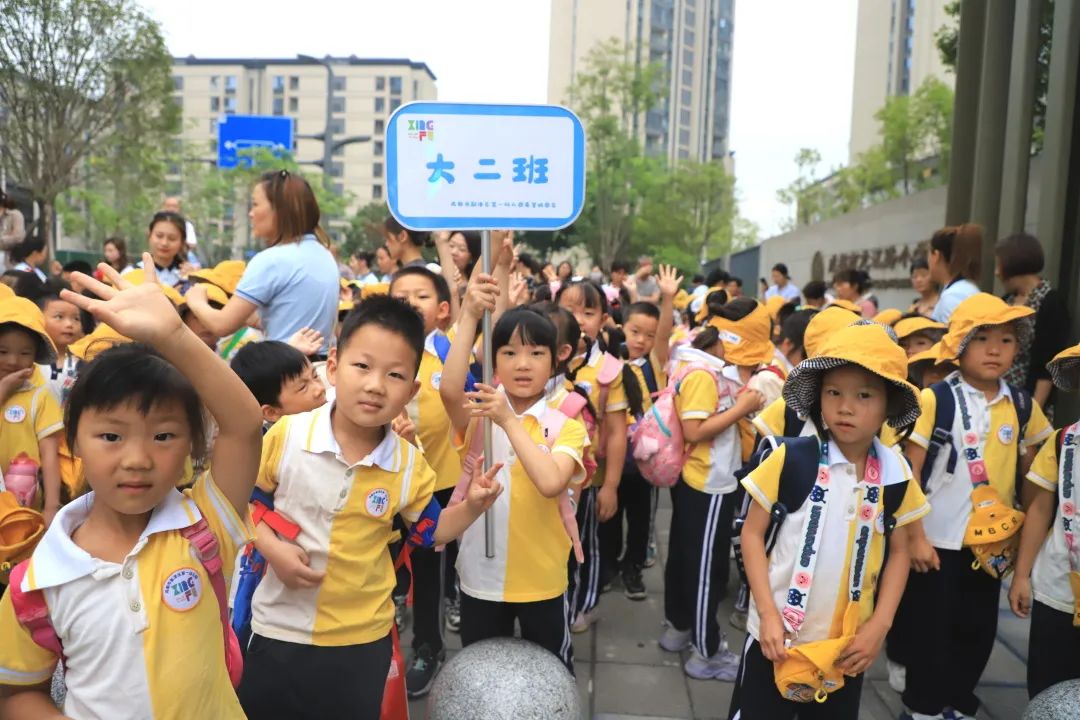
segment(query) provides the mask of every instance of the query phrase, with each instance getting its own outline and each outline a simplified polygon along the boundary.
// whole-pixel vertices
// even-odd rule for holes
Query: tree
[[[127,202],[127,191],[140,183],[139,173],[128,170],[135,164],[158,162],[153,149],[167,149],[169,139],[178,129],[179,112],[172,100],[171,60],[158,24],[130,0],[0,0],[0,106],[7,112],[0,126],[0,158],[31,191],[43,219],[42,232],[51,246],[56,197],[75,183],[81,171],[88,170],[111,178],[112,199],[120,206]]]
[[[733,224],[735,213],[734,180],[726,172],[721,162],[682,162],[668,170],[659,159],[646,161],[653,166],[641,174],[638,190],[642,195],[641,206],[635,220],[632,247],[635,251],[661,254],[658,248],[673,254],[667,260],[681,266],[687,266],[675,258],[699,259],[724,255],[731,251]]]
[[[947,179],[950,151],[954,92],[940,80],[930,76],[910,95],[891,96],[875,115],[879,123],[880,147],[886,161],[894,172],[896,181],[906,196],[914,187],[924,187],[934,173]],[[919,165],[926,166],[928,159],[934,164],[930,173],[919,172]]]
[[[824,205],[825,195],[816,176],[816,170],[821,161],[821,155],[815,148],[800,148],[794,159],[798,172],[798,177],[786,187],[776,191],[779,202],[793,207],[793,217],[782,221],[781,226],[785,231],[790,231],[801,225],[807,225],[819,219]]]
[[[374,201],[358,209],[349,220],[349,225],[345,232],[345,239],[341,246],[342,256],[345,257],[359,250],[373,251],[384,243],[384,222],[389,213],[386,202]]]

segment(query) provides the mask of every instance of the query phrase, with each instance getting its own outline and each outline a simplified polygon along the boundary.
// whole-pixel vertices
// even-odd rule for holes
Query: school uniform
[[[24,580],[23,590],[43,590],[51,621],[64,649],[67,693],[62,712],[71,718],[244,718],[225,665],[220,609],[205,568],[193,556],[190,542],[181,535],[181,530],[204,518],[219,543],[223,577],[228,581],[239,549],[253,538],[249,517],[241,517],[208,474],[187,492],[171,492],[153,511],[145,530],[123,562],[115,563],[95,558],[74,543],[71,536],[86,520],[95,500],[92,492],[61,508],[32,556]],[[0,600],[0,685],[30,686],[50,679],[59,657],[37,645],[17,619],[8,594]]]
[[[738,426],[734,424],[710,440],[692,445],[679,481],[672,488],[672,514],[667,562],[665,568],[664,617],[675,630],[694,630],[692,644],[703,657],[710,658],[720,650],[721,635],[716,617],[718,605],[725,595],[729,572],[730,530],[735,509],[732,495],[738,484],[733,472],[740,466],[741,444]],[[714,377],[707,372],[691,372],[682,381],[674,403],[680,420],[705,420],[734,406],[736,398],[730,392],[720,396]],[[701,362],[721,370],[724,362],[702,351],[684,347],[678,350],[673,374],[688,362]]]
[[[922,520],[926,537],[938,554],[942,569],[925,573],[911,572],[900,613],[920,620],[910,624],[906,689],[903,695],[904,705],[912,711],[934,716],[948,706],[973,717],[980,703],[973,692],[992,651],[997,624],[1000,581],[980,569],[973,569],[974,555],[962,542],[972,511],[972,481],[961,447],[954,473],[947,472],[948,448],[939,453],[926,485],[926,494],[933,510]],[[971,414],[970,430],[977,435],[979,453],[989,474],[989,482],[1007,508],[1014,506],[1018,449],[1040,444],[1053,431],[1038,404],[1033,404],[1031,417],[1022,438],[1017,413],[1009,387],[1003,380],[996,396],[988,402],[983,392],[962,381],[959,386]],[[922,412],[909,439],[923,448],[929,447],[937,412],[936,397],[931,389],[923,389],[920,398]],[[958,406],[955,412],[951,435],[957,446],[965,433],[964,414]]]
[[[504,463],[496,477],[504,489],[489,513],[494,527],[494,558],[486,557],[485,521],[474,522],[461,537],[457,565],[461,594],[461,633],[463,646],[493,637],[513,637],[515,618],[520,624],[522,637],[550,650],[573,672],[573,651],[567,618],[567,586],[566,561],[572,544],[560,517],[558,498],[545,498],[528,476],[505,432],[497,426],[492,428],[492,464]],[[586,478],[582,458],[586,436],[584,424],[568,417],[554,440],[545,437],[544,419],[550,408],[543,397],[519,416],[532,441],[552,454],[569,456],[577,467],[571,483],[578,486]],[[481,432],[479,423],[473,421],[461,447],[470,447],[473,432]]]
[[[274,497],[275,508],[301,527],[295,542],[308,554],[310,568],[326,573],[316,588],[289,589],[269,566],[252,599],[252,639],[247,650],[245,675],[237,694],[249,718],[306,717],[313,718],[336,717],[378,718],[391,654],[390,634],[395,615],[391,595],[396,579],[387,546],[394,536],[393,521],[398,514],[408,522],[415,522],[431,500],[437,478],[418,450],[387,427],[384,438],[366,457],[351,465],[344,459],[331,425],[333,402],[318,409],[279,420],[264,437],[258,487]]]
[[[3,430],[0,434],[0,472],[6,472],[13,459],[23,453],[40,464],[41,458],[38,442],[63,430],[63,414],[59,404],[52,394],[40,367],[35,367],[30,378],[2,405]]]
[[[821,552],[816,552],[811,586],[805,599],[805,615],[797,635],[792,641],[793,647],[841,636],[841,624],[850,600],[849,583],[852,562],[857,556],[858,510],[865,501],[862,480],[856,473],[856,467],[832,441],[828,445],[828,489],[819,527]],[[862,676],[844,679],[844,686],[830,694],[824,703],[800,703],[783,699],[775,684],[774,667],[762,654],[759,640],[760,618],[756,604],[751,598],[747,622],[747,635],[730,714],[735,720],[780,720],[784,718],[857,718]],[[788,515],[780,527],[769,559],[768,572],[774,603],[779,610],[786,606],[795,567],[805,552],[807,516],[813,506],[809,499]],[[910,523],[931,512],[927,500],[900,453],[875,439],[872,452],[879,459],[882,487],[902,483],[908,484],[894,517],[897,528]],[[876,590],[886,557],[886,539],[884,533],[884,491],[877,500],[877,510],[861,580],[858,604],[859,626],[869,620],[874,611]],[[779,497],[781,476],[788,448],[782,444],[741,482],[750,498],[768,513]],[[818,473],[818,467],[807,466],[805,472]]]
[[[1032,602],[1027,673],[1028,697],[1033,697],[1048,687],[1066,680],[1080,678],[1080,628],[1072,624],[1076,600],[1068,577],[1071,569],[1068,546],[1066,542],[1059,491],[1059,482],[1066,470],[1059,457],[1059,434],[1066,430],[1058,430],[1042,447],[1032,464],[1027,479],[1058,498],[1050,531],[1038,553],[1031,574]],[[1074,483],[1080,464],[1074,459],[1070,479]],[[1080,452],[1078,448],[1073,450],[1075,459]],[[1074,503],[1077,493],[1073,490]]]
[[[79,366],[81,361],[70,353],[64,357],[63,362],[37,365],[50,392],[58,405],[62,408],[66,402],[68,396],[77,379]]]

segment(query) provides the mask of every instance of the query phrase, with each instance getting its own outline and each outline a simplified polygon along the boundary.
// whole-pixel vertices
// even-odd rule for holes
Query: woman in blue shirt
[[[320,213],[317,201],[309,184],[301,177],[282,170],[264,174],[252,191],[249,219],[254,235],[264,240],[268,246],[249,262],[233,296],[220,311],[209,306],[205,288],[200,284],[194,284],[187,294],[188,306],[202,324],[219,337],[230,335],[246,324],[252,313],[259,311],[266,339],[286,342],[299,330],[310,328],[319,332],[326,339],[317,356],[326,356],[337,315],[340,284],[337,264],[329,250],[326,237],[319,225]]]
[[[932,319],[946,325],[956,307],[965,299],[980,292],[976,282],[980,273],[982,238],[981,228],[973,223],[941,228],[931,237],[928,261],[931,277],[943,289],[932,315]]]

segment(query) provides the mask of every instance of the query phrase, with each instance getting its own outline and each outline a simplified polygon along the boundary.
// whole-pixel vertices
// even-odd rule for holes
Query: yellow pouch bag
[[[1023,512],[1010,507],[1003,502],[995,489],[987,484],[974,487],[971,495],[973,510],[966,529],[963,544],[970,548],[976,559],[972,569],[981,569],[993,577],[1001,579],[1013,569],[1020,539],[1020,531],[1025,517]]]
[[[1074,604],[1073,623],[1074,627],[1080,627],[1080,571],[1072,570],[1069,575],[1070,584],[1074,597]]]
[[[3,490],[0,494],[0,583],[7,585],[11,569],[20,562],[29,558],[45,531],[45,522],[42,514],[30,508],[20,506],[13,492]]]
[[[813,642],[790,648],[785,660],[774,664],[774,681],[782,697],[793,702],[825,702],[829,694],[844,687],[844,674],[833,667],[841,653],[853,640],[858,629],[860,612],[859,604],[853,601],[848,603],[843,617],[841,637]]]

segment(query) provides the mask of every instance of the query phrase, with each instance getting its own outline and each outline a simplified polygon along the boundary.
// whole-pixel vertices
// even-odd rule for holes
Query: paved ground
[[[703,720],[726,719],[732,690],[731,683],[694,681],[685,676],[681,667],[686,658],[663,652],[656,643],[662,628],[663,567],[670,516],[669,505],[664,502],[657,517],[661,561],[644,575],[650,597],[638,603],[626,599],[618,585],[601,599],[602,618],[588,633],[575,636],[576,672],[581,693],[584,720],[653,720],[686,719]],[[1026,704],[1025,669],[1027,650],[1027,622],[1015,618],[1003,601],[1000,610],[998,640],[978,691],[985,708],[977,716],[984,720],[1019,720]],[[864,688],[861,715],[862,720],[894,720],[902,710],[899,697],[888,685],[882,657],[871,670]],[[737,652],[745,636],[726,623],[733,605],[730,599],[720,607],[721,628],[727,631],[730,644]],[[427,716],[424,700],[411,702],[411,720],[424,720]],[[451,658],[460,647],[460,637],[448,633],[447,644]],[[409,634],[407,629],[402,643],[408,658]]]

